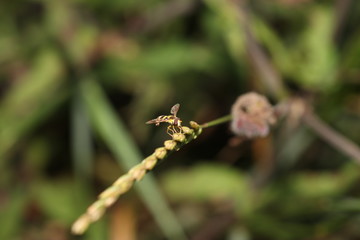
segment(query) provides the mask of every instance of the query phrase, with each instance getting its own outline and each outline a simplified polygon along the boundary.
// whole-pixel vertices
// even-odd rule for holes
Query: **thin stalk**
[[[89,78],[81,83],[81,91],[90,116],[90,119],[94,127],[113,153],[120,164],[127,169],[131,169],[138,164],[142,158],[141,154],[122,121],[118,117],[108,102],[100,85],[94,80]],[[161,228],[166,238],[166,239],[179,240],[188,239],[182,227],[166,201],[154,177],[150,172],[145,180],[135,186],[135,188]],[[87,213],[82,216],[73,227],[73,233],[80,234],[86,230],[87,226],[101,217],[106,209],[106,206],[110,206],[113,202],[108,199],[100,197],[90,208]],[[135,175],[131,174],[124,176],[132,181],[125,181],[125,184],[123,184],[115,191],[127,191],[132,185],[134,179],[138,179],[140,175],[136,175],[139,171],[135,171]],[[118,195],[114,194],[117,196],[112,196],[110,200],[116,200]],[[124,177],[119,182],[123,183]]]
[[[232,115],[229,114],[229,115],[224,116],[209,122],[205,123],[199,126],[202,128],[206,128],[221,124],[227,122],[228,122],[232,120]]]

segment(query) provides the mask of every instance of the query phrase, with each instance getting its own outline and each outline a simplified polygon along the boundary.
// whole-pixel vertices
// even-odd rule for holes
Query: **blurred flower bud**
[[[236,101],[233,105],[231,111],[232,116],[231,129],[233,133],[239,136],[249,138],[262,137],[268,135],[270,129],[270,125],[275,123],[276,119],[272,105],[268,101],[265,97],[259,94],[253,92],[249,92],[251,93],[244,94],[238,97]]]

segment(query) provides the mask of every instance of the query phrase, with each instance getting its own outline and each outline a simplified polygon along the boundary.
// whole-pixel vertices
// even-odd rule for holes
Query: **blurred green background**
[[[13,0],[0,2],[0,239],[48,240],[85,239],[233,239],[245,240],[268,239],[360,239],[360,208],[359,167],[351,158],[329,145],[305,126],[294,121],[291,128],[285,128],[286,121],[279,122],[269,137],[236,145],[226,124],[204,130],[203,134],[161,164],[130,192],[121,197],[117,204],[83,236],[77,237],[70,234],[71,224],[101,192],[123,173],[162,144],[167,137],[164,126],[156,127],[143,124],[148,120],[168,113],[175,103],[182,104],[178,114],[186,125],[192,120],[202,123],[227,114],[238,95],[251,91],[262,93],[275,104],[288,95],[299,96],[311,102],[315,112],[332,127],[360,145],[360,28],[360,2],[353,0],[316,1],[312,0],[237,1],[223,0],[170,0],[166,1],[94,0]],[[257,50],[268,59],[268,65],[256,65]]]

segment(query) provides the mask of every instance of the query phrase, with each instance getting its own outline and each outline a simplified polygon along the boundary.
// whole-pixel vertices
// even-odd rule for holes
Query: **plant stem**
[[[113,153],[120,165],[127,169],[131,169],[139,163],[142,158],[141,154],[122,121],[116,114],[107,100],[103,90],[97,81],[89,78],[84,81],[80,87],[81,93],[84,99],[92,124],[109,148]],[[136,185],[136,189],[140,195],[143,201],[153,215],[155,220],[164,234],[166,239],[177,240],[183,240],[188,239],[183,229],[176,216],[169,206],[153,176],[149,173],[144,181]],[[97,219],[93,216],[89,217],[89,214],[84,214],[75,228],[74,233],[80,234],[85,231],[89,224]],[[107,202],[102,200],[95,203],[92,208],[96,214],[96,217],[100,217],[106,209]],[[121,186],[122,190],[129,186]],[[134,181],[130,181],[131,185]]]
[[[221,117],[212,121],[205,123],[199,126],[202,128],[206,128],[221,124],[226,122],[231,121],[232,117],[231,115],[228,115]]]

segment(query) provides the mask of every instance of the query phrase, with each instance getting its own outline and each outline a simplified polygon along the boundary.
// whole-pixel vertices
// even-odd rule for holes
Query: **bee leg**
[[[179,126],[173,126],[174,131],[177,133],[182,133],[182,128]]]
[[[174,127],[175,126],[172,126],[171,130],[173,134],[178,132],[176,130]]]
[[[173,125],[169,126],[170,129],[173,134],[176,133],[177,133],[177,132]]]
[[[174,133],[173,128],[172,130],[171,126],[168,126],[167,129],[167,134],[172,137]]]

